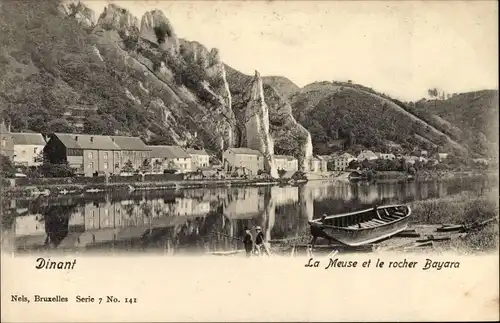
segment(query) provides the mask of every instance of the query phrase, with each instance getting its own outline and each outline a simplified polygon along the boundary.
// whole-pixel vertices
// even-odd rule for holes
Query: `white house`
[[[281,155],[275,155],[274,158],[275,163],[276,167],[279,170],[292,171],[297,171],[298,169],[298,161],[295,157],[291,156]]]
[[[362,150],[358,156],[357,155],[357,160],[361,162],[365,160],[374,160],[378,159],[378,157],[375,153],[370,150]]]
[[[187,148],[186,151],[191,157],[191,162],[193,170],[195,170],[199,168],[208,167],[209,167],[209,161],[210,157],[208,153],[203,149],[202,150],[198,150],[191,148]]]
[[[13,159],[14,164],[18,165],[31,166],[36,166],[41,165],[43,161],[41,158],[43,153],[43,149],[46,143],[44,137],[39,133],[10,133],[13,141],[14,152]]]
[[[192,171],[191,157],[185,150],[178,146],[148,146],[151,150],[151,165],[154,172],[162,172],[168,169],[176,169],[181,172],[184,173]]]

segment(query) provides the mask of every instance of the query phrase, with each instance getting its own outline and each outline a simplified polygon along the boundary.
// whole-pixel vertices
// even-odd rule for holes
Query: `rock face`
[[[71,0],[69,1],[64,1],[59,4],[60,11],[69,16],[73,17],[85,27],[87,28],[94,27],[96,23],[96,18],[94,12],[78,0]]]
[[[179,52],[179,41],[170,22],[161,10],[154,10],[145,13],[141,19],[140,36],[141,38],[159,46],[163,50],[175,54]]]
[[[139,26],[138,19],[134,16],[127,10],[119,7],[113,4],[109,4],[104,10],[98,19],[97,26],[107,30],[116,30],[123,37],[137,39],[139,31]]]
[[[248,101],[245,113],[246,147],[260,151],[264,156],[264,167],[266,171],[268,171],[273,178],[277,178],[278,174],[276,166],[274,162],[274,144],[269,131],[269,111],[266,103],[264,99],[264,93],[262,80],[258,72],[256,71],[250,94],[250,100]]]
[[[258,72],[253,78],[233,70],[222,62],[217,49],[208,49],[198,42],[179,39],[167,17],[160,11],[156,10],[145,13],[140,22],[129,11],[110,3],[99,18],[91,35],[91,40],[95,44],[93,50],[103,63],[110,66],[124,77],[121,91],[128,100],[133,102],[137,110],[153,116],[152,126],[144,130],[149,134],[157,134],[161,137],[170,137],[167,141],[179,143],[189,139],[194,132],[206,148],[219,152],[231,147],[247,147],[258,150],[265,156],[265,169],[274,177],[278,177],[274,161],[275,139],[279,142],[279,154],[285,152],[296,157],[301,161],[312,155],[310,134],[294,120],[288,103],[269,85],[264,84]],[[301,143],[299,148],[285,146],[296,140]],[[69,15],[72,7],[64,6],[60,10]],[[281,136],[293,138],[284,146]]]

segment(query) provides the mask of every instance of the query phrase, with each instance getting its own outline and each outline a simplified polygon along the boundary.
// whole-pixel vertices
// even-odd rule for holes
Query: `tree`
[[[151,171],[151,165],[149,159],[145,158],[143,162],[141,166],[140,165],[140,170],[143,172]]]
[[[133,164],[131,160],[129,159],[124,165],[124,166],[122,170],[124,172],[133,172],[134,170]]]
[[[73,132],[73,129],[68,121],[64,119],[54,119],[48,123],[47,127],[50,132],[54,132],[69,133]]]
[[[7,157],[3,155],[0,155],[0,173],[2,176],[3,177],[10,177],[14,175],[15,173],[15,169],[10,159]]]
[[[437,98],[439,94],[439,93],[437,89],[438,88],[430,88],[432,89],[428,89],[428,93],[431,98]]]

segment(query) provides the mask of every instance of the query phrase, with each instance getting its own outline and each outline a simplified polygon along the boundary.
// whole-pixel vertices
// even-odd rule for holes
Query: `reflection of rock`
[[[300,213],[300,217],[305,220],[300,223],[305,222],[307,225],[307,221],[312,220],[314,216],[314,200],[312,194],[311,188],[306,185],[303,185],[299,187],[299,193]]]

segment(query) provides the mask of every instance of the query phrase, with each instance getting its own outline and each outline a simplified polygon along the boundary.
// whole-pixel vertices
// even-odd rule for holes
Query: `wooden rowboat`
[[[378,241],[394,235],[407,229],[408,225],[408,220],[411,213],[410,207],[406,205],[388,205],[344,214],[325,216],[319,219],[309,221],[311,232],[313,239],[312,243],[313,247],[317,238],[321,237],[327,239],[331,242],[339,242],[351,246],[358,246]]]

